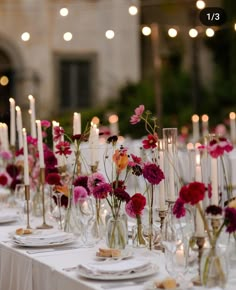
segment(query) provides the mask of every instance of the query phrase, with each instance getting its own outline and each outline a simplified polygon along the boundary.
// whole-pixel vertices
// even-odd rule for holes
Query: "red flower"
[[[47,127],[48,129],[51,125],[50,121],[46,120],[41,120],[41,126],[47,129]]]
[[[130,155],[132,159],[132,161],[129,161],[128,165],[131,167],[133,167],[137,165],[140,165],[142,163],[142,159],[139,157],[131,153]]]
[[[186,211],[184,205],[184,201],[180,198],[178,198],[175,203],[173,209],[173,214],[178,218],[184,217],[186,213]]]
[[[142,141],[143,145],[144,150],[145,149],[156,148],[157,146],[158,137],[157,134],[151,135],[153,134],[150,134],[146,137],[148,138]]]
[[[141,193],[137,193],[133,195],[128,203],[131,205],[129,206],[127,206],[128,212],[126,213],[132,217],[136,217],[137,215],[141,215],[143,212],[144,208],[146,204],[146,200],[145,195],[144,197]],[[129,211],[130,210],[132,211]]]
[[[225,210],[225,216],[226,232],[227,232],[231,233],[236,231],[236,210],[235,208],[227,207]]]
[[[50,185],[60,185],[60,175],[57,173],[49,173],[46,178],[46,182]]]
[[[8,183],[8,179],[6,175],[4,174],[0,174],[0,185],[4,186]]]
[[[65,132],[63,128],[59,126],[55,126],[54,129],[54,139],[53,137],[54,141],[58,141],[62,139],[61,138],[64,134]]]
[[[223,155],[225,151],[228,152],[232,151],[233,150],[233,146],[232,145],[226,138],[220,137],[220,138],[212,140],[209,144],[208,149],[209,154],[214,158],[218,158],[218,157]]]
[[[100,183],[100,184],[95,187],[94,186],[93,193],[94,197],[99,199],[103,199],[107,197],[109,192],[111,192],[112,188],[111,188],[110,184],[106,183]]]
[[[151,184],[156,185],[157,185],[165,178],[164,175],[163,171],[161,170],[159,166],[158,166],[154,163],[146,163],[143,168],[143,174],[144,178],[148,180]]]
[[[191,182],[191,183],[182,187],[179,194],[180,197],[184,203],[191,203],[189,204],[194,205],[196,204],[200,201],[203,200],[205,193],[205,186],[203,183],[199,182]]]
[[[63,155],[67,156],[65,155],[70,155],[72,152],[70,148],[70,143],[65,141],[60,141],[62,142],[59,142],[56,146],[57,151],[54,153],[58,154]]]

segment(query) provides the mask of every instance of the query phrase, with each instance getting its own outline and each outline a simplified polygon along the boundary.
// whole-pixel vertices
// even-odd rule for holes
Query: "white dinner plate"
[[[63,245],[75,242],[76,238],[73,234],[67,233],[56,233],[51,235],[49,234],[41,235],[33,233],[34,234],[21,236],[17,235],[13,235],[12,240],[13,244],[18,246],[27,247],[41,247],[56,246]]]
[[[133,252],[130,250],[123,250],[122,252],[121,250],[121,255],[118,257],[107,257],[97,256],[96,254],[96,260],[103,260],[101,261],[108,260],[121,260],[131,258],[133,256]]]
[[[106,281],[115,280],[125,280],[139,278],[150,276],[155,274],[158,272],[159,268],[156,264],[150,264],[150,268],[147,269],[141,272],[131,273],[121,275],[113,274],[105,274],[97,275],[95,276],[92,272],[91,274],[86,272],[86,273],[79,269],[78,270],[78,274],[81,278],[82,277],[95,280],[102,280]]]
[[[18,220],[18,216],[16,215],[2,215],[4,216],[0,216],[0,224],[2,224],[14,222]]]

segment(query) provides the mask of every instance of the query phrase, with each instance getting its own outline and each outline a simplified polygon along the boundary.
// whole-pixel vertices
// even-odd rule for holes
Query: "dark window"
[[[91,103],[91,78],[92,80],[91,71],[91,60],[60,60],[60,82],[61,104],[61,108],[77,108],[75,107],[82,108],[89,107]]]

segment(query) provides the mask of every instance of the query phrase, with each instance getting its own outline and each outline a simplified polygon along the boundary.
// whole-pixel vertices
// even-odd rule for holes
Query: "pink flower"
[[[87,190],[82,186],[78,186],[74,187],[74,200],[76,204],[78,201],[81,202],[85,201],[85,200],[88,196]]]
[[[144,178],[148,180],[152,185],[157,185],[165,178],[164,175],[163,171],[161,170],[159,166],[158,166],[154,163],[146,163],[143,168],[143,174]]]
[[[87,184],[90,191],[90,192],[94,191],[92,190],[101,183],[105,183],[105,178],[101,173],[95,172],[97,173],[94,173],[88,177],[88,184]]]
[[[158,137],[157,134],[150,134],[146,137],[148,138],[142,141],[143,145],[144,150],[145,149],[156,148],[157,146]]]
[[[41,126],[47,129],[47,127],[48,129],[51,125],[50,121],[46,120],[41,120]]]
[[[141,105],[135,109],[135,114],[131,116],[130,121],[131,124],[137,124],[139,121],[140,123],[141,117],[145,109],[144,105]]]
[[[0,157],[5,160],[10,160],[12,157],[12,153],[9,151],[1,151],[0,153]]]
[[[63,136],[65,132],[63,128],[59,126],[55,126],[54,129],[54,141],[60,141],[62,136]]]
[[[70,143],[66,141],[63,141],[59,142],[56,146],[57,151],[55,151],[56,154],[65,155],[63,156],[70,155],[72,152],[70,148]]]
[[[132,159],[132,160],[129,161],[128,165],[131,167],[138,165],[141,165],[142,161],[143,160],[139,157],[131,153],[130,155]]]
[[[103,199],[107,197],[109,192],[113,191],[112,190],[112,188],[110,184],[106,183],[100,183],[98,186],[94,187],[93,192],[92,192],[95,198],[99,199]]]

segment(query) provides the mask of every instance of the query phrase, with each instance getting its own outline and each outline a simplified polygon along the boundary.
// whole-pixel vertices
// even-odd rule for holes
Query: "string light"
[[[201,10],[202,9],[206,8],[205,7],[205,2],[201,0],[198,0],[196,3],[196,7]]]
[[[69,14],[69,10],[66,8],[64,7],[60,9],[60,15],[64,17],[68,15]]]
[[[142,29],[142,34],[146,36],[149,36],[151,33],[151,28],[147,26],[144,26]]]
[[[177,30],[174,28],[170,28],[168,31],[168,35],[172,38],[176,37],[177,35]]]
[[[73,36],[71,32],[68,32],[64,33],[63,37],[65,41],[71,41],[71,40]]]
[[[211,37],[213,37],[215,33],[213,29],[211,28],[207,28],[205,34],[206,32],[206,36]]]
[[[192,27],[189,31],[189,36],[192,38],[194,38],[198,36],[198,32],[197,29],[193,28]]]
[[[0,83],[2,86],[6,86],[9,82],[9,80],[7,76],[3,75],[0,79]]]
[[[107,30],[105,34],[106,38],[109,39],[113,39],[115,36],[115,34],[113,30]]]
[[[24,42],[29,41],[30,37],[30,34],[27,32],[23,32],[25,33],[22,33],[21,37],[22,41],[26,41]]]
[[[135,6],[133,5],[129,7],[129,14],[133,16],[136,15],[137,15],[138,11],[138,8]]]

